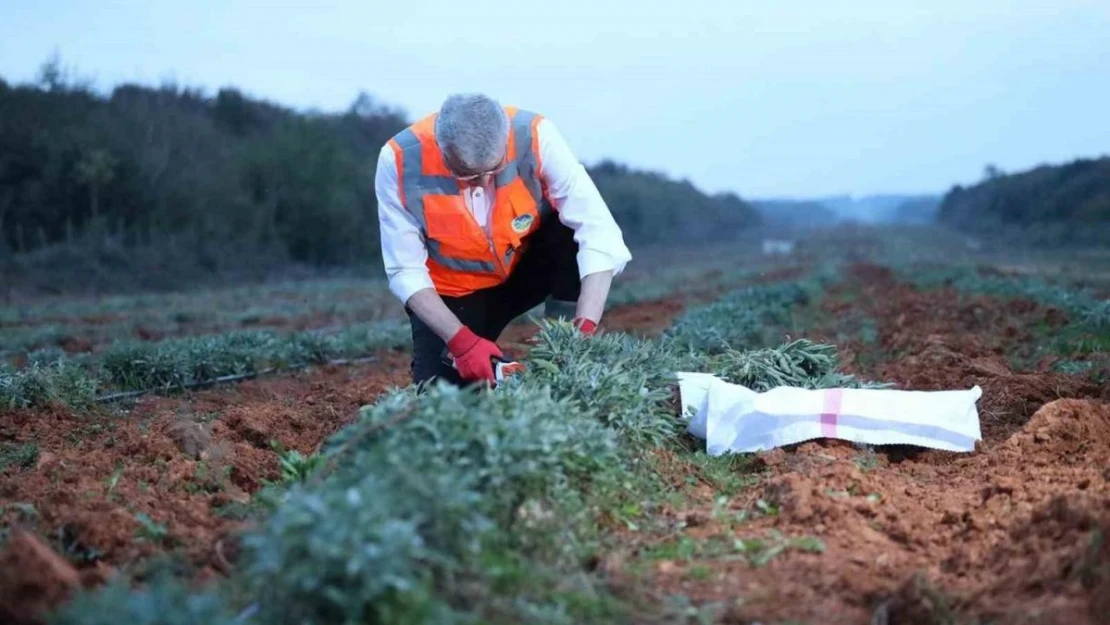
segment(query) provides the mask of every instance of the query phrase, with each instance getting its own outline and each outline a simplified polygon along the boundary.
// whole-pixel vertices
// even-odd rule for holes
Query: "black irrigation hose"
[[[246,380],[274,373],[299,370],[315,366],[346,366],[370,363],[379,360],[375,355],[357,358],[332,360],[325,363],[305,363],[277,368],[271,368],[249,373],[224,376],[177,386],[153,388],[115,393],[99,396],[93,400],[97,403],[111,403],[117,401],[134,398],[149,394],[167,390],[187,390]]]

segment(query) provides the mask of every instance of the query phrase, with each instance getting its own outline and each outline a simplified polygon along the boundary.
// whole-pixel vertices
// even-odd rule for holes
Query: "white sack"
[[[729,384],[707,373],[678,373],[683,410],[691,417],[687,430],[693,435],[707,440],[707,452],[714,456],[729,452],[754,452],[821,438],[834,438],[875,445],[903,444],[950,451],[972,451],[981,434],[976,404],[982,390],[977,386],[969,390],[936,392],[859,389],[835,389],[815,390],[781,387],[758,393],[740,385]]]

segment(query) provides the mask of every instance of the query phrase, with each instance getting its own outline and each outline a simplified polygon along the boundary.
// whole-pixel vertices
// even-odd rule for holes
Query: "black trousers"
[[[561,223],[556,214],[550,214],[527,240],[521,258],[507,280],[500,285],[459,297],[442,297],[444,302],[463,324],[485,339],[496,341],[508,324],[545,301],[575,303],[579,297],[581,285],[576,258],[578,249],[571,229]],[[453,367],[443,362],[442,355],[446,344],[406,306],[411,325],[413,348],[412,377],[417,384],[437,378],[463,387],[464,383]]]

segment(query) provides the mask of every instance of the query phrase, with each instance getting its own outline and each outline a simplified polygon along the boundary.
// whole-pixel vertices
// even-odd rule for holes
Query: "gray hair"
[[[456,94],[447,98],[440,108],[435,124],[435,139],[452,169],[457,169],[459,174],[468,175],[495,169],[503,161],[509,134],[509,120],[503,108],[496,100],[480,94]]]

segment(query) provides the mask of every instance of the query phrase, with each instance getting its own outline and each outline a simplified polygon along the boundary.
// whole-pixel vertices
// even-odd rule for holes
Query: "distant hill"
[[[834,225],[839,219],[836,213],[820,202],[808,200],[769,199],[767,200],[753,200],[752,203],[760,213],[765,224],[769,226],[812,228]]]
[[[732,193],[707,194],[685,180],[674,180],[662,173],[635,169],[622,164],[607,160],[588,168],[589,173],[608,204],[614,218],[621,227],[630,244],[659,243],[668,241],[687,242],[719,240],[733,236],[737,231],[760,224],[760,214],[751,204]]]
[[[926,224],[935,222],[942,198],[938,196],[922,196],[908,199],[897,206],[894,213],[894,221],[901,223]]]
[[[846,195],[821,198],[816,200],[831,209],[840,219],[865,223],[889,223],[905,221],[931,221],[931,213],[939,202],[939,197],[926,195],[908,195],[884,194],[855,197]]]
[[[1046,165],[1022,172],[1007,175],[989,167],[986,179],[970,187],[955,186],[944,198],[939,210],[939,220],[948,225],[970,231],[1020,235],[1034,242],[1049,244],[1088,243],[1110,243],[1110,156],[1094,159],[1081,159],[1062,165]]]
[[[934,220],[941,197],[928,195],[904,195],[888,194],[856,197],[845,195],[806,199],[761,199],[752,202],[762,214],[768,225],[820,227],[848,221],[866,223],[930,223]]]

